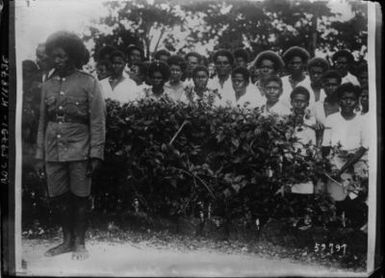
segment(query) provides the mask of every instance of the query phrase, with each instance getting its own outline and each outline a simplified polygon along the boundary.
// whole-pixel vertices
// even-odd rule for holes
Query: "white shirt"
[[[244,95],[242,95],[237,101],[235,92],[233,89],[231,92],[225,91],[223,96],[222,94],[222,101],[223,105],[236,107],[236,106],[249,108],[252,109],[258,107],[260,107],[264,102],[262,101],[262,97],[259,90],[256,86],[251,84],[246,87],[246,91]]]
[[[310,108],[310,111],[317,121],[318,122],[324,125],[327,117],[325,113],[324,104],[324,100],[314,103]],[[328,116],[332,115],[333,114],[329,114]]]
[[[261,109],[262,116],[263,115],[276,114],[280,116],[285,116],[291,114],[291,110],[287,105],[283,103],[279,100],[278,102],[273,105],[270,109],[267,109],[266,104],[262,105],[260,109]]]
[[[346,72],[348,73],[343,77],[342,76],[341,83],[341,84],[348,83],[352,83],[353,85],[360,86],[360,84],[356,76],[350,73],[351,72]]]
[[[165,83],[164,88],[165,92],[163,92],[173,100],[175,101],[179,101],[184,93],[185,87],[183,82],[180,82],[176,85],[172,85],[169,81]]]
[[[353,119],[349,120],[344,119],[340,113],[330,114],[326,119],[322,145],[325,146],[335,146],[341,143],[341,149],[348,151],[353,151],[357,149],[362,146],[363,147],[368,148],[368,134],[367,129],[365,125],[365,118],[357,114]]]
[[[213,90],[217,89],[219,95],[224,99],[224,96],[228,96],[232,94],[230,93],[233,93],[233,89],[230,75],[228,78],[223,84],[223,87],[219,82],[219,80],[217,76],[213,77],[215,78],[209,79],[208,83],[207,88]]]
[[[127,77],[123,76],[122,80],[116,85],[114,89],[113,90],[110,84],[109,79],[110,78],[106,78],[100,81],[103,90],[103,94],[105,99],[110,98],[108,99],[116,100],[122,103],[126,103],[130,101],[136,100],[138,97],[138,91],[139,91],[138,87],[134,81]]]

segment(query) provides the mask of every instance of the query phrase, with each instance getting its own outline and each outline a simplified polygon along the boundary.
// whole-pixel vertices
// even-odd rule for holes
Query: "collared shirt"
[[[102,94],[99,82],[90,74],[77,70],[71,74],[63,78],[56,75],[52,77],[43,84],[38,133],[36,158],[51,161],[61,162],[86,160],[90,158],[96,158],[103,159],[104,155],[105,131],[105,103]]]
[[[353,85],[360,86],[360,84],[356,76],[350,73],[351,72],[346,72],[348,73],[343,77],[342,76],[341,83],[341,84],[348,83],[352,83]]]
[[[179,101],[184,93],[185,87],[184,83],[182,82],[177,83],[179,84],[173,85],[172,85],[169,81],[165,83],[164,88],[165,92],[163,92],[173,100],[175,101]]]
[[[106,78],[100,81],[101,86],[102,86],[104,98],[118,101],[121,103],[126,103],[130,101],[133,101],[138,98],[139,89],[135,82],[127,76],[123,75],[119,83],[112,89],[110,82],[111,78],[111,77]]]

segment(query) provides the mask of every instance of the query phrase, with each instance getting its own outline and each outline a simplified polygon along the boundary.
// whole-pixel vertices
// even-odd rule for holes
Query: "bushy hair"
[[[249,54],[246,49],[240,48],[239,48],[237,49],[233,52],[233,56],[234,58],[239,57],[243,58],[247,63],[249,59]]]
[[[242,75],[247,82],[249,82],[250,78],[250,74],[248,70],[246,68],[240,67],[238,67],[234,69],[231,74],[231,77],[233,77],[237,74],[242,74]]]
[[[194,79],[197,73],[201,71],[207,72],[206,73],[208,77],[209,75],[209,71],[207,67],[202,65],[198,65],[198,66],[194,68],[192,75],[193,79]]]
[[[234,58],[231,52],[225,49],[221,49],[217,51],[216,51],[213,56],[213,60],[215,64],[217,58],[219,57],[217,56],[224,56],[228,58],[231,65],[235,64],[234,63]]]
[[[335,53],[332,57],[333,62],[334,62],[340,57],[346,57],[348,59],[348,63],[352,63],[354,60],[354,58],[350,51],[346,49],[342,49],[344,50],[340,50]]]
[[[294,97],[295,96],[301,94],[305,96],[308,101],[309,101],[310,97],[310,93],[309,93],[308,89],[304,88],[306,87],[300,86],[296,86],[298,87],[295,87],[292,91],[290,95],[290,99],[293,99]]]
[[[168,80],[170,76],[170,71],[169,67],[166,63],[158,61],[155,61],[150,64],[148,68],[148,76],[151,77],[153,73],[157,71],[161,72],[164,80]]]
[[[329,69],[329,64],[327,60],[320,57],[314,57],[308,61],[307,68],[310,69],[312,67],[320,67],[325,71]]]
[[[173,65],[175,65],[180,66],[180,67],[183,73],[184,72],[186,68],[186,63],[184,59],[181,56],[177,55],[173,55],[169,57],[167,61],[168,66],[171,67]]]
[[[338,71],[334,70],[327,70],[322,76],[322,81],[324,81],[329,78],[336,78],[338,81],[338,83],[341,83],[342,78],[340,73]]]
[[[197,58],[198,59],[198,63],[201,63],[202,57],[199,53],[195,52],[190,52],[186,54],[184,58],[187,62],[188,57],[192,56]]]
[[[310,56],[309,52],[305,49],[301,47],[297,46],[292,46],[294,47],[291,47],[284,52],[282,56],[285,63],[286,64],[288,64],[291,59],[296,56],[301,57],[301,58],[305,64],[306,64],[310,57]]]
[[[255,59],[252,65],[258,68],[262,61],[265,60],[269,60],[273,62],[274,66],[274,70],[277,72],[282,70],[284,66],[284,63],[282,59],[279,55],[274,52],[270,50],[266,50],[259,53]]]
[[[358,100],[360,96],[361,92],[361,88],[360,87],[353,84],[349,82],[350,83],[345,83],[341,85],[337,88],[335,93],[337,97],[338,100],[340,100],[345,92],[350,92],[354,93],[354,94],[357,99]]]
[[[98,50],[97,55],[96,60],[98,61],[102,59],[104,60],[106,55],[110,55],[117,50],[114,47],[110,45],[106,45],[99,49],[99,52]]]
[[[89,61],[89,53],[80,37],[75,34],[71,32],[65,31],[59,31],[52,34],[47,38],[46,43],[46,51],[49,56],[51,56],[54,49],[57,48],[61,48],[65,51],[68,56],[70,61],[74,64],[76,68],[80,68]]]
[[[162,50],[157,50],[159,51],[155,52],[154,57],[154,59],[158,60],[160,56],[164,55],[168,57],[172,56],[170,55],[172,54],[168,51],[164,49],[160,49]]]
[[[273,81],[278,83],[281,88],[282,88],[283,85],[282,82],[281,78],[277,75],[271,75],[266,77],[265,77],[261,79],[261,83],[262,87],[266,87],[266,86],[269,82],[273,82]]]

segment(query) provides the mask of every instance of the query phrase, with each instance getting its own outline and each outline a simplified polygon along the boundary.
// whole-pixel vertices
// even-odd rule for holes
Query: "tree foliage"
[[[250,1],[243,0],[237,1],[230,0],[220,1],[194,1],[188,0],[184,1],[168,0],[153,1],[138,0],[125,2],[108,2],[104,5],[110,10],[109,16],[102,18],[90,27],[90,33],[84,38],[95,41],[95,50],[106,44],[113,44],[124,50],[127,45],[133,43],[142,46],[148,56],[162,46],[172,51],[185,53],[190,50],[194,50],[198,45],[205,46],[207,51],[213,51],[213,45],[234,49],[241,46],[248,48],[253,55],[267,49],[283,51],[294,45],[301,45],[313,53],[317,51],[334,51],[339,48],[347,48],[353,51],[361,51],[367,40],[367,12],[365,4],[355,1],[349,2],[346,7],[351,8],[353,17],[345,21],[338,19],[339,14],[325,1],[278,0]]]

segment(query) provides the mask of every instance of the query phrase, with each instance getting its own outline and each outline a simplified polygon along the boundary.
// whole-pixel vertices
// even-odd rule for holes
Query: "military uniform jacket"
[[[56,162],[63,162],[85,160],[92,158],[96,158],[103,159],[104,155],[105,133],[105,125],[106,109],[99,82],[90,74],[77,70],[64,78],[54,75],[43,84],[38,133],[37,138],[37,147],[36,158]]]

